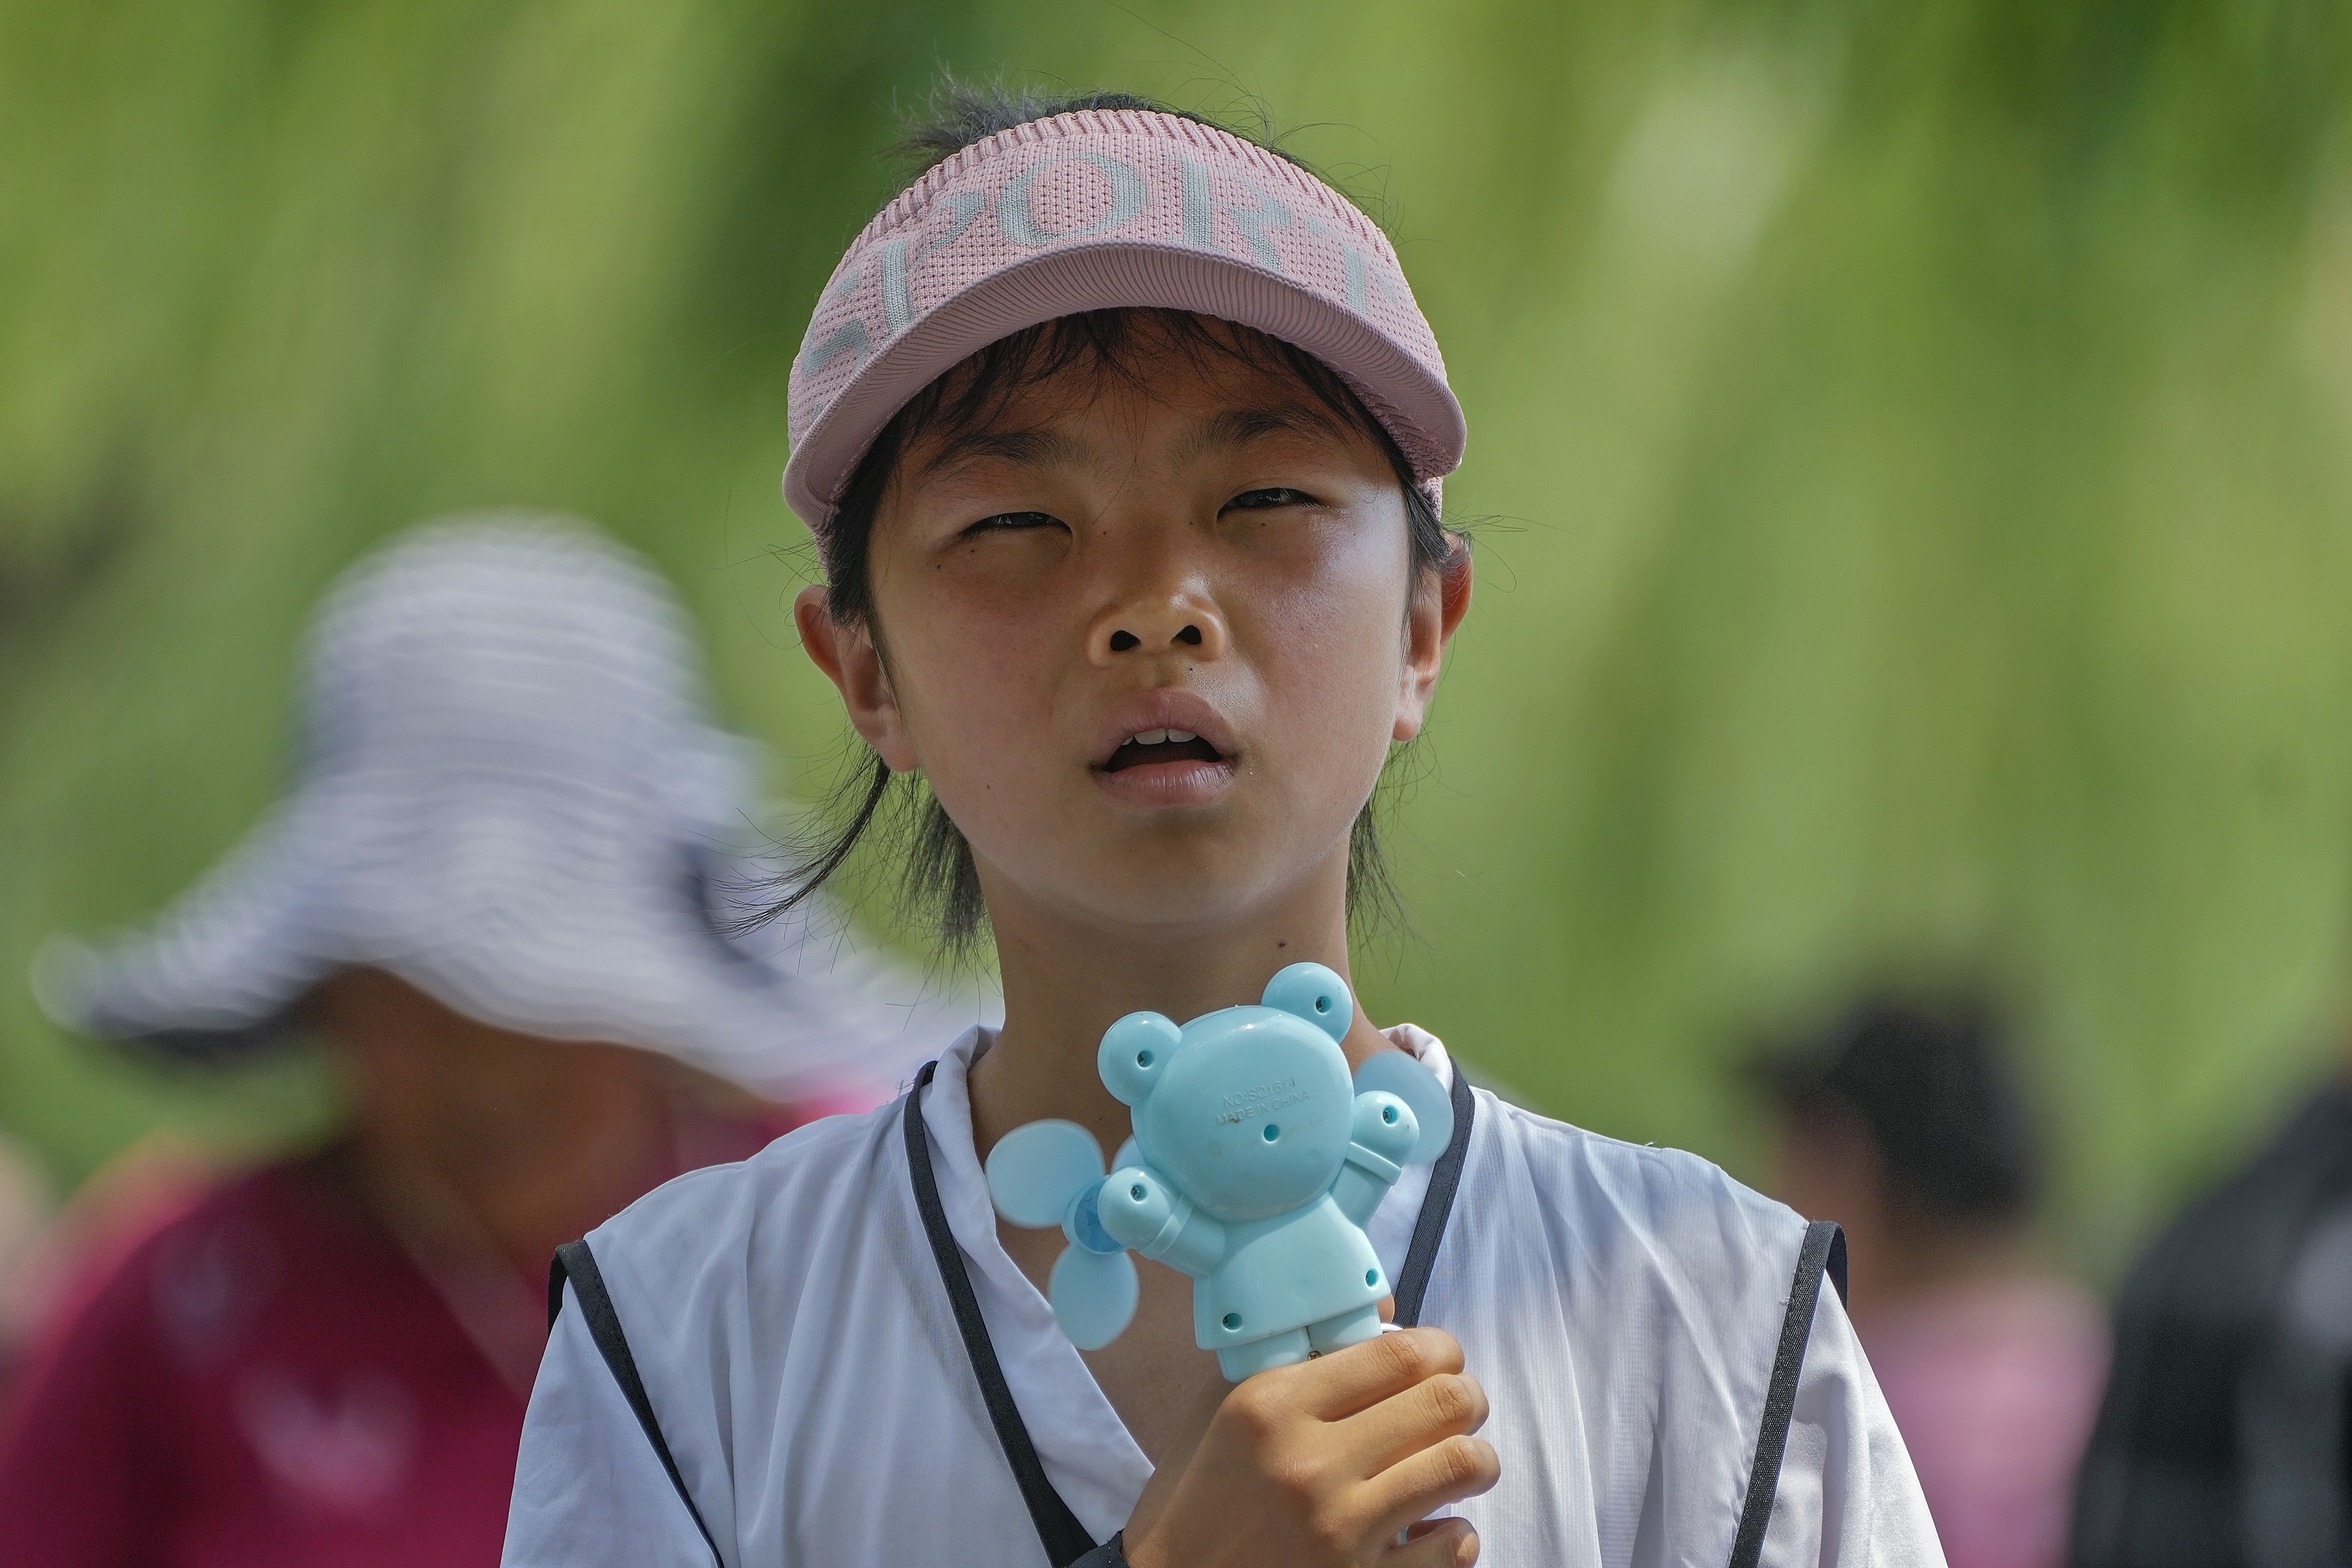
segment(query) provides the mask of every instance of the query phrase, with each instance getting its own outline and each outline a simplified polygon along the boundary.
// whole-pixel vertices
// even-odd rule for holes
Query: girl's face
[[[1444,574],[1414,570],[1399,480],[1381,449],[1280,370],[1181,348],[1150,355],[1149,388],[1087,366],[1021,391],[977,437],[910,446],[877,517],[870,542],[871,626],[833,626],[814,589],[800,606],[804,640],[841,687],[854,722],[894,771],[920,770],[971,847],[999,930],[1010,900],[1101,927],[1170,928],[1227,921],[1321,882],[1343,889],[1349,832],[1392,743],[1417,735],[1434,691],[1445,643],[1467,600],[1466,558]]]

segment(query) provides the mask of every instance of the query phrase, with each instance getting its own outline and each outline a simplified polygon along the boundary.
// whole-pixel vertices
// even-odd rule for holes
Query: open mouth
[[[1224,761],[1223,755],[1206,740],[1190,731],[1170,729],[1157,729],[1139,732],[1125,741],[1101,767],[1104,773],[1112,773],[1144,765],[1193,762],[1214,763]]]

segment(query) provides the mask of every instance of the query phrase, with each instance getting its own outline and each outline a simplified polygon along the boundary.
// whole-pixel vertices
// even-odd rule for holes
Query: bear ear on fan
[[[1345,1037],[1354,1019],[1354,1002],[1348,984],[1334,971],[1318,963],[1302,963],[1285,967],[1269,981],[1263,996],[1263,1005],[1294,1015],[1319,1027],[1336,1042]]]
[[[1157,1013],[1140,1012],[1120,1018],[1106,1032],[1098,1051],[1098,1068],[1103,1083],[1118,1101],[1132,1107],[1149,1099],[1168,1062],[1181,1043],[1181,1032],[1171,1020]]]

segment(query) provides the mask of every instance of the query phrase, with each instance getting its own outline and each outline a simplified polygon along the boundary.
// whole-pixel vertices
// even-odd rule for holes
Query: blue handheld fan
[[[1069,1243],[1051,1273],[1048,1293],[1059,1326],[1080,1350],[1101,1349],[1123,1332],[1137,1309],[1139,1279],[1129,1248],[1194,1279],[1195,1342],[1216,1352],[1228,1380],[1343,1348],[1380,1332],[1378,1303],[1391,1289],[1363,1227],[1405,1164],[1430,1162],[1444,1151],[1454,1129],[1451,1098],[1429,1069],[1400,1050],[1377,1052],[1351,1075],[1340,1045],[1356,1016],[1351,994],[1337,973],[1316,963],[1287,966],[1267,984],[1262,1003],[1218,1010],[1181,1026],[1156,1012],[1128,1015],[1105,1033],[1097,1059],[1105,1087],[1133,1111],[1134,1136],[1122,1145],[1107,1176],[1097,1139],[1077,1123],[1048,1119],[1013,1129],[991,1152],[985,1169],[994,1207],[1010,1223],[1033,1229],[1059,1226]]]

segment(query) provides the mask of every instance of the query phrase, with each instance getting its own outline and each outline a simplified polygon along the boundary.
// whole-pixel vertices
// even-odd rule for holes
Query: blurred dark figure
[[[2176,1220],[2136,1265],[2118,1300],[2114,1372],[2082,1472],[2072,1559],[2081,1568],[2336,1568],[2352,1563],[2352,1083],[2341,1076],[2323,1088],[2250,1163]]]
[[[2087,1296],[2038,1263],[2028,1233],[2041,1178],[2032,1116],[2007,1059],[1995,1015],[1981,1004],[1880,997],[1857,1005],[1820,1036],[1766,1056],[1760,1070],[1780,1109],[1779,1195],[1808,1217],[1838,1219],[1849,1235],[1852,1317],[1917,1470],[1951,1568],[2053,1568],[2063,1561],[2069,1495],[2105,1365],[2105,1332]]]
[[[867,1064],[887,1073],[908,1016],[878,970],[854,970],[802,925],[753,952],[730,937],[727,837],[753,808],[737,745],[701,717],[698,666],[683,616],[651,571],[581,523],[501,516],[422,529],[352,571],[327,601],[309,647],[301,769],[285,802],[151,932],[102,951],[55,946],[36,974],[45,1006],[80,1027],[189,1061],[225,1060],[299,1031],[325,1040],[345,1069],[350,1111],[330,1148],[257,1171],[197,1197],[75,1293],[16,1382],[0,1433],[0,1557],[12,1568],[226,1568],[236,1565],[495,1564],[499,1556],[524,1407],[542,1347],[551,1251],[682,1170],[748,1155],[836,1090],[868,1104]]]

